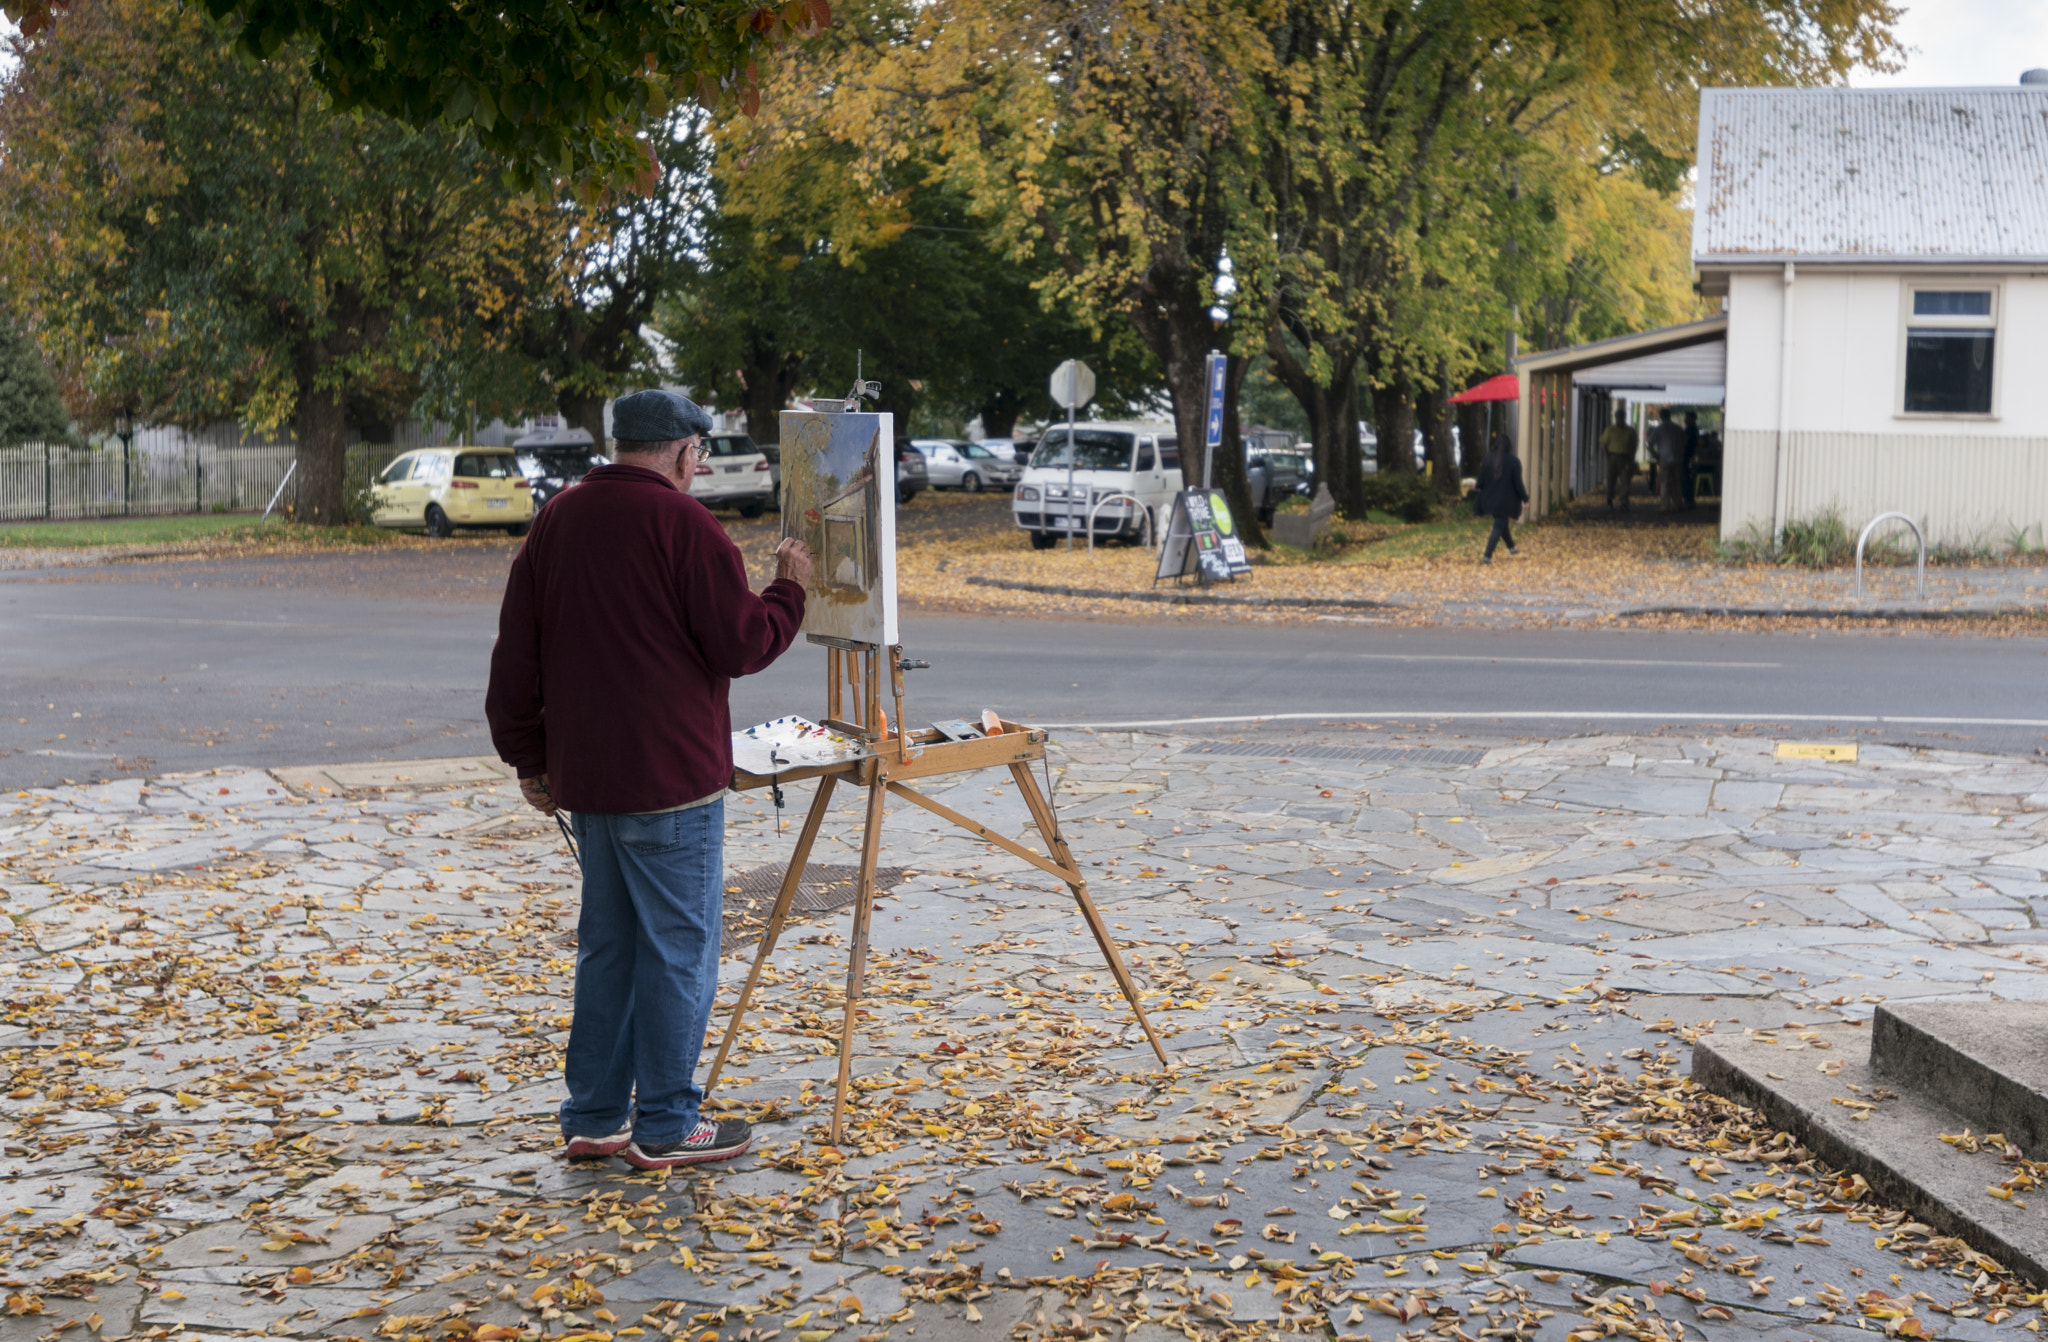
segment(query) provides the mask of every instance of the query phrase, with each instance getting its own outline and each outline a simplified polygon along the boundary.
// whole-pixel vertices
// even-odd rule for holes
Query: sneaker
[[[730,1120],[715,1123],[702,1120],[688,1137],[673,1143],[644,1145],[634,1141],[625,1147],[624,1159],[636,1168],[654,1170],[727,1159],[744,1154],[751,1146],[751,1126],[744,1121]]]
[[[594,1137],[572,1135],[568,1137],[565,1155],[570,1160],[601,1159],[616,1155],[631,1143],[631,1129],[629,1125],[608,1136]]]
[[[1488,555],[1483,555],[1480,561],[1483,564],[1489,564],[1493,562],[1492,556]]]

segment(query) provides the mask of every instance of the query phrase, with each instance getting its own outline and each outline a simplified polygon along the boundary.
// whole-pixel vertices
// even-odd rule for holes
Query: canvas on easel
[[[803,627],[809,641],[826,649],[826,712],[819,720],[790,716],[734,733],[734,789],[744,791],[815,778],[818,787],[797,838],[758,950],[705,1083],[707,1094],[716,1086],[787,916],[838,782],[867,789],[830,1138],[840,1142],[851,1090],[851,1061],[864,981],[885,801],[891,796],[918,806],[1065,883],[1162,1067],[1169,1066],[1164,1045],[1143,1009],[1140,991],[1098,910],[1048,797],[1040,791],[1031,766],[1044,759],[1049,734],[985,713],[980,726],[961,721],[913,730],[905,719],[903,673],[909,667],[899,641],[895,584],[895,465],[892,415],[856,409],[869,384],[857,382],[843,409],[785,411],[782,416],[783,533],[803,540],[814,556]],[[912,781],[1005,769],[1026,805],[1043,850],[997,833],[911,786]]]
[[[785,410],[781,415],[782,533],[803,540],[813,555],[813,575],[807,594],[804,632],[853,643],[887,646],[898,642],[895,570],[895,478],[893,414],[877,412]]]

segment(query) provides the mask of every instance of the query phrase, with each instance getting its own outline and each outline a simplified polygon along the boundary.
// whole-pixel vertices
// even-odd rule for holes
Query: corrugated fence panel
[[[171,445],[138,445],[125,456],[118,445],[102,447],[32,444],[0,448],[0,520],[70,520],[127,515],[254,511],[263,508],[284,477],[295,451],[288,443],[220,446],[199,439]]]
[[[1800,518],[1834,510],[1855,530],[1880,513],[1897,510],[1914,518],[1925,529],[1929,543],[1985,541],[2002,546],[2020,527],[2048,527],[2048,436],[2002,437],[1794,432],[1789,439],[1785,464],[1786,518]],[[1729,433],[1723,501],[1723,536],[1735,535],[1750,520],[1766,527],[1771,516],[1775,433],[1754,430]]]

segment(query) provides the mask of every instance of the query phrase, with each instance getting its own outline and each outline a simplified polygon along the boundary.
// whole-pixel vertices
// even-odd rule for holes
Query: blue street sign
[[[1208,390],[1206,444],[1209,448],[1219,447],[1222,441],[1223,429],[1223,406],[1226,375],[1226,359],[1223,354],[1211,352],[1207,358],[1207,372]]]

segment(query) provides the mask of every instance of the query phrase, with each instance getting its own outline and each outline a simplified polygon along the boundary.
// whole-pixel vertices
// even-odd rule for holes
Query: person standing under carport
[[[722,928],[724,794],[732,775],[729,680],[763,670],[789,647],[802,621],[811,560],[801,540],[785,539],[777,551],[777,577],[758,596],[750,590],[742,554],[703,505],[688,496],[711,419],[697,404],[671,391],[647,390],[615,402],[616,463],[597,467],[542,509],[508,576],[485,707],[494,742],[530,803],[546,814],[572,812],[583,872],[572,1017],[560,1119],[570,1160],[622,1155],[635,1167],[654,1170],[738,1156],[750,1147],[746,1122],[702,1120],[695,1072],[715,998]]]
[[[1653,444],[1656,457],[1661,511],[1676,512],[1682,508],[1681,478],[1685,453],[1686,430],[1675,421],[1671,407],[1661,407],[1659,422],[1656,426]]]
[[[1637,444],[1635,432],[1628,423],[1628,412],[1625,404],[1617,404],[1613,422],[1603,430],[1600,441],[1607,463],[1606,502],[1610,510],[1614,510],[1617,489],[1620,495],[1622,509],[1627,511],[1635,472]]]

